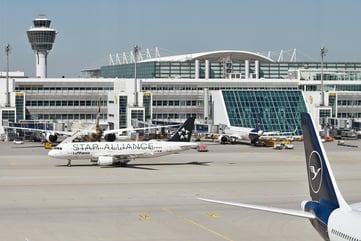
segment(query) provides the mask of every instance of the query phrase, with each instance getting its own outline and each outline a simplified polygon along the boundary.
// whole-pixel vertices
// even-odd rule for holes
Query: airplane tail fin
[[[322,237],[326,240],[328,239],[327,226],[329,217],[334,210],[340,208],[346,210],[350,210],[350,206],[346,202],[342,196],[338,188],[327,157],[314,123],[309,113],[301,113],[301,117],[306,163],[309,187],[309,190],[312,201],[307,201],[302,203],[304,211],[313,213],[318,218],[309,220]]]
[[[169,141],[182,142],[189,142],[191,138],[192,132],[194,128],[195,117],[190,117],[184,122],[182,126],[179,127],[175,133],[169,140]]]
[[[100,126],[100,120],[101,102],[102,102],[101,97],[98,102],[98,109],[96,114],[95,131],[95,132],[93,131],[92,130],[90,135],[85,135],[83,138],[84,140],[89,141],[99,141],[103,133],[103,131]],[[89,129],[93,129],[94,128],[93,126]]]
[[[342,196],[336,184],[335,179],[333,174],[326,154],[312,119],[309,113],[301,113],[302,128],[303,132],[305,154],[309,185],[310,195],[313,201],[328,201],[338,206],[342,207],[347,205]]]

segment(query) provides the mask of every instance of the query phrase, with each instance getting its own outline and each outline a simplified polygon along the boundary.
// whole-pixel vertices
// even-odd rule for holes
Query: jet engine
[[[131,159],[123,159],[115,157],[109,156],[99,156],[97,162],[98,165],[101,166],[106,166],[119,165],[123,167],[125,167],[130,160]]]
[[[109,142],[111,142],[115,140],[116,138],[116,137],[115,133],[108,133],[110,134],[106,134],[104,137],[105,140]]]
[[[251,144],[256,144],[258,142],[259,138],[259,137],[263,135],[263,130],[256,128],[252,130],[249,134],[249,139],[251,140]]]
[[[98,165],[103,166],[109,166],[114,165],[114,158],[111,156],[99,156],[97,162]]]
[[[220,140],[221,144],[230,143],[232,144],[236,143],[236,138],[231,136],[226,135],[222,135],[220,138]]]
[[[228,143],[230,141],[229,136],[225,135],[222,135],[220,138],[220,140],[221,144]]]
[[[53,143],[57,141],[58,137],[56,134],[57,133],[53,133],[47,132],[45,135],[45,140],[48,142]]]

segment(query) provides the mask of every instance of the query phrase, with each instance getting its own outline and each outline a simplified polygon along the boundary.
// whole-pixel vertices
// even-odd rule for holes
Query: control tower
[[[56,33],[57,33],[55,29],[50,28],[51,20],[47,19],[45,15],[40,15],[33,20],[33,26],[27,31],[27,35],[32,48],[34,50],[36,57],[36,77],[41,78],[47,78],[47,56],[52,47],[55,40]]]

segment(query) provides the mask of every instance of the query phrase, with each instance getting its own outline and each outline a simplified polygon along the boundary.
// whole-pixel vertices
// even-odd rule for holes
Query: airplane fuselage
[[[347,210],[337,209],[332,212],[328,220],[328,224],[327,226],[329,239],[332,241],[356,240],[361,240],[360,228],[361,217],[361,213],[359,207],[356,207],[351,210]],[[354,205],[360,206],[360,203]]]
[[[186,142],[176,142],[154,141],[144,142],[141,141],[137,142],[77,142],[67,143],[61,144],[49,151],[48,155],[55,158],[64,159],[92,159],[101,156],[127,156],[127,155],[135,157],[141,156],[142,157],[153,157],[172,153],[196,147],[197,145],[196,143]]]

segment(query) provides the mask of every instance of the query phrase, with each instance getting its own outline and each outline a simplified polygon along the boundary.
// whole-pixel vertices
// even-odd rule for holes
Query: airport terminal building
[[[323,69],[320,62],[280,62],[259,54],[245,51],[215,51],[209,52],[144,59],[136,63],[123,61],[119,59],[110,65],[101,67],[98,75],[105,78],[116,78],[141,79],[142,91],[152,92],[153,114],[153,119],[160,120],[174,120],[183,119],[190,115],[196,116],[198,121],[202,123],[220,124],[253,127],[259,124],[267,131],[290,131],[296,128],[300,131],[299,112],[309,110],[320,125],[320,130],[323,126],[330,125],[339,126],[344,123],[357,122],[361,117],[361,107],[356,100],[360,98],[361,63],[345,63],[341,62],[329,63],[323,63]],[[324,93],[323,102],[321,92],[322,88]],[[340,118],[345,121],[335,121]],[[323,79],[321,82],[321,72]]]
[[[361,118],[361,63],[324,63],[322,70],[320,62],[279,62],[262,55],[245,51],[230,51],[226,50],[155,58],[139,59],[128,62],[117,61],[91,72],[94,76],[86,78],[70,79],[30,78],[15,76],[10,76],[10,89],[13,94],[11,106],[3,104],[1,115],[2,121],[17,122],[25,120],[54,121],[66,126],[77,120],[94,121],[99,101],[101,101],[101,121],[108,124],[111,129],[134,126],[134,121],[164,123],[181,122],[189,116],[195,116],[198,123],[211,126],[220,124],[250,127],[260,126],[267,131],[291,131],[296,128],[300,133],[300,112],[308,110],[312,113],[320,128],[329,125],[338,126],[342,123],[358,122]],[[7,103],[4,98],[1,103]]]

